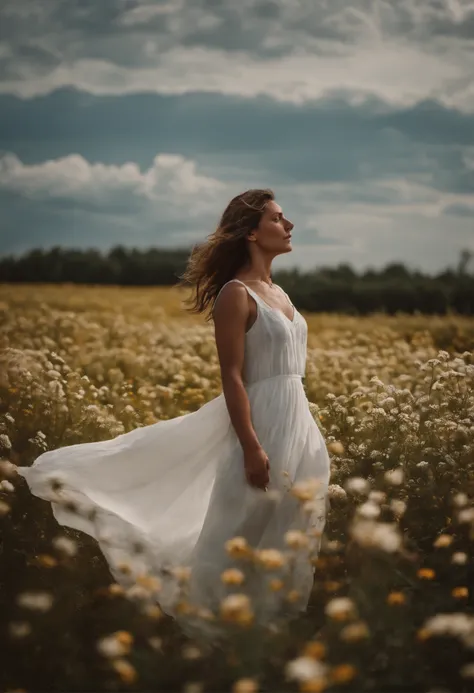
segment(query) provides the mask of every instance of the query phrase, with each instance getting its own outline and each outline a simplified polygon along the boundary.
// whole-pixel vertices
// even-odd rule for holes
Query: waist
[[[247,387],[259,383],[280,379],[299,379],[301,382],[304,376],[297,374],[280,374],[272,376],[266,377],[253,381],[244,383]]]

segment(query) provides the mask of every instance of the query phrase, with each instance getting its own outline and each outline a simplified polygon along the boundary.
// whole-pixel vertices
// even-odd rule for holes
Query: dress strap
[[[220,294],[226,285],[232,282],[237,282],[243,285],[251,296],[252,296],[257,303],[262,300],[255,292],[242,281],[238,279],[234,278],[224,284],[221,288],[215,300],[214,305],[215,306]]]
[[[258,295],[243,282],[240,280],[235,278],[228,281],[222,286],[217,295],[213,305],[212,312],[213,312],[216,305],[218,299],[222,291],[226,285],[233,282],[237,282],[241,284],[246,288],[248,292],[254,299],[258,304],[259,299]]]

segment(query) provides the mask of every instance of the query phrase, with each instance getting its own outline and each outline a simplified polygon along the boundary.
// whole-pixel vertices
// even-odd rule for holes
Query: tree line
[[[335,267],[318,267],[310,271],[303,271],[297,268],[275,272],[272,278],[288,292],[298,309],[314,312],[339,312],[363,316],[372,312],[442,314],[450,312],[466,315],[474,315],[474,274],[470,271],[471,251],[463,250],[456,268],[447,268],[434,276],[408,268],[402,263],[391,263],[381,269],[368,269],[357,273],[350,265],[343,263]],[[141,250],[118,245],[104,253],[95,249],[70,249],[57,246],[50,249],[33,249],[18,257],[8,256],[0,257],[0,281],[10,283],[66,283],[141,286],[171,286],[177,283],[186,266],[191,249],[167,249],[153,248]]]

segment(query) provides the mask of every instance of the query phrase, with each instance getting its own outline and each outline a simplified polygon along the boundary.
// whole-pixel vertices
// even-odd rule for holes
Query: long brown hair
[[[194,247],[184,273],[180,278],[180,286],[192,284],[194,293],[185,302],[187,310],[194,313],[204,313],[211,305],[211,309],[206,320],[210,320],[214,303],[220,290],[224,284],[234,277],[238,270],[250,260],[246,239],[248,234],[257,227],[268,202],[275,199],[271,189],[250,189],[233,198],[227,206],[215,231],[207,237],[207,242]]]

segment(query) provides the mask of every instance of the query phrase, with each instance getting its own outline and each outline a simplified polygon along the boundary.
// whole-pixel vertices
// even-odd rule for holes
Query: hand
[[[259,447],[248,451],[244,451],[244,464],[246,479],[250,486],[264,490],[266,490],[266,488],[269,483],[269,468],[270,470],[269,460],[263,448]]]

